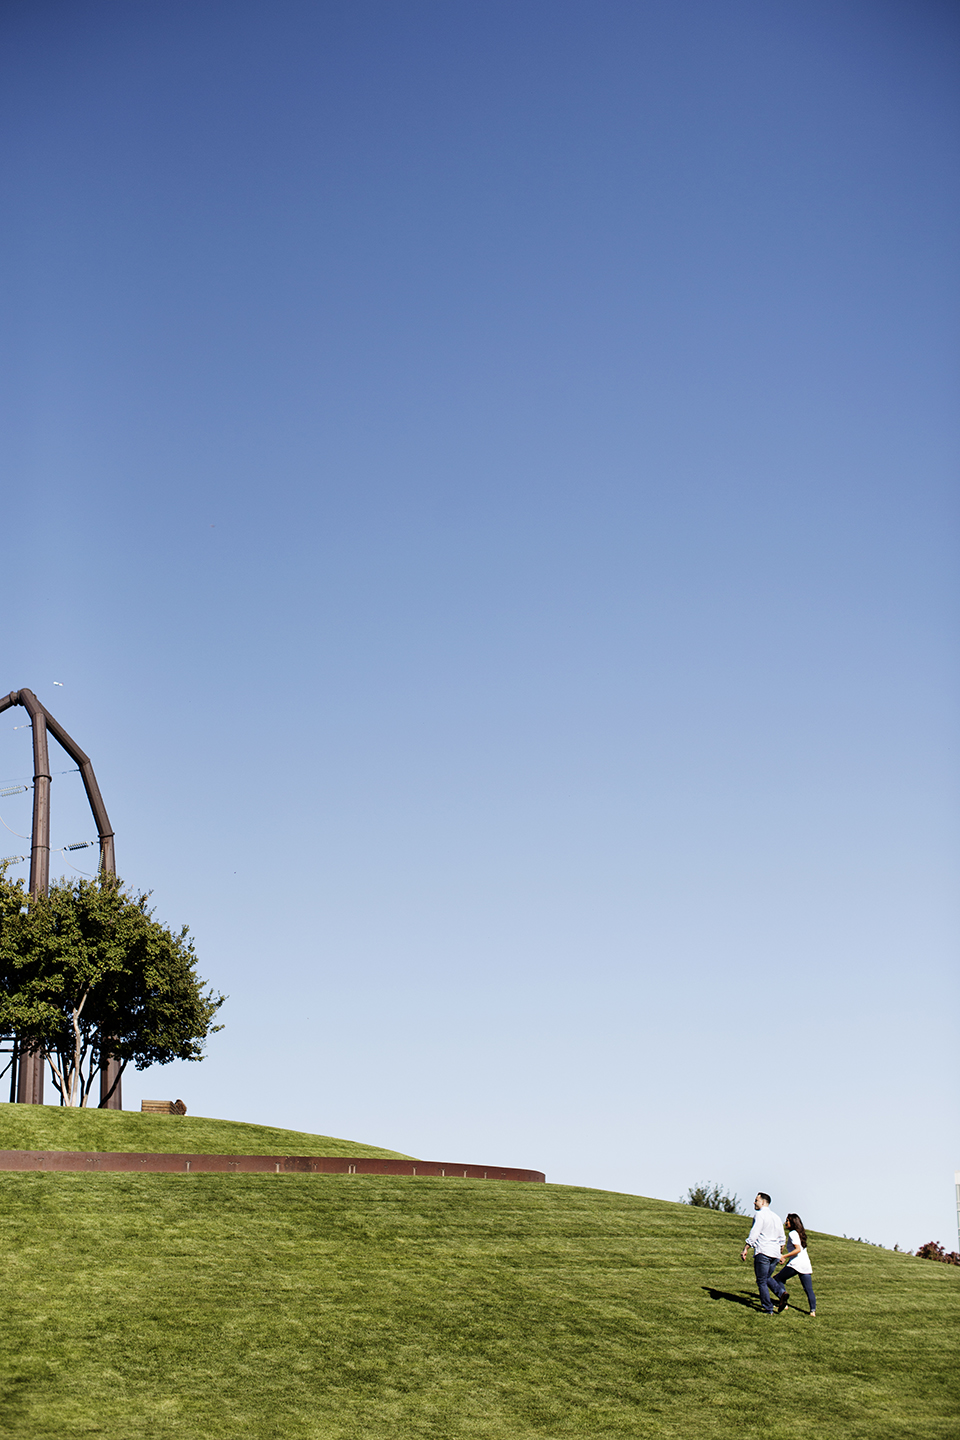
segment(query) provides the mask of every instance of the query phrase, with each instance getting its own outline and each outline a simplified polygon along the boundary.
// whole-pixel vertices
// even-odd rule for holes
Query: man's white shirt
[[[764,1206],[758,1211],[752,1228],[744,1245],[754,1247],[755,1254],[760,1254],[777,1259],[785,1242],[785,1235],[781,1218],[768,1206]]]

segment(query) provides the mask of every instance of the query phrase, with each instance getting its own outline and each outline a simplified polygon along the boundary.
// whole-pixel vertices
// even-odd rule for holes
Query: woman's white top
[[[812,1274],[812,1265],[805,1247],[801,1247],[799,1253],[791,1257],[786,1263],[798,1274]],[[800,1236],[796,1230],[790,1230],[789,1235],[789,1248],[792,1249],[800,1245]]]

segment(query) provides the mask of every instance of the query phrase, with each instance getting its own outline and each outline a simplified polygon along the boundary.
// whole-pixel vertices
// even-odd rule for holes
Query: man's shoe
[[[788,1293],[778,1299],[777,1312],[778,1314],[787,1308],[789,1301]]]

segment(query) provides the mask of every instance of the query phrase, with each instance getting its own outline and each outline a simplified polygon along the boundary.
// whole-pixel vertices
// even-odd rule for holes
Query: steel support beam
[[[13,705],[21,705],[27,710],[33,726],[34,792],[30,879],[30,896],[47,895],[49,884],[50,773],[47,738],[48,731],[78,766],[99,836],[101,874],[116,874],[114,835],[90,759],[29,689],[20,689],[0,698],[0,713]],[[19,1103],[43,1104],[44,1066],[40,1052],[26,1051],[18,1054],[16,1094]],[[122,1109],[121,1062],[111,1057],[100,1068],[100,1104],[102,1108]]]
[[[45,717],[47,728],[60,745],[78,766],[93,816],[97,827],[100,846],[100,869],[103,873],[116,874],[114,836],[90,759],[48,711],[41,706]]]
[[[33,898],[47,896],[49,884],[50,773],[45,712],[31,691],[20,691],[20,700],[30,717],[32,724],[34,782],[29,891]],[[19,1057],[17,1098],[19,1103],[43,1104],[44,1080],[44,1056],[38,1049],[24,1049]]]
[[[122,1109],[121,1098],[121,1061],[111,1056],[100,1066],[100,1108]]]
[[[31,691],[21,691],[21,704],[26,708],[32,723],[34,774],[33,781],[34,789],[29,890],[33,897],[47,896],[49,884],[50,787],[51,781],[48,750],[46,714]]]

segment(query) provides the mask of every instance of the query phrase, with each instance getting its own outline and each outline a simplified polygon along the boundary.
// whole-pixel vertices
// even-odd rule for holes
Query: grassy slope
[[[237,1440],[388,1440],[411,1438],[518,1440],[624,1436],[847,1440],[944,1440],[957,1434],[958,1394],[953,1342],[960,1313],[960,1271],[825,1236],[811,1236],[819,1314],[810,1321],[795,1283],[797,1306],[778,1319],[761,1319],[752,1308],[752,1269],[735,1258],[749,1221],[639,1197],[552,1186],[375,1177],[63,1175],[0,1175],[6,1299],[0,1313],[0,1434],[23,1440],[108,1435],[115,1440]]]
[[[397,1158],[399,1152],[339,1139],[271,1127],[190,1116],[159,1116],[120,1111],[68,1109],[57,1106],[33,1106],[0,1104],[0,1149],[71,1150],[165,1153],[308,1155],[375,1157]]]

